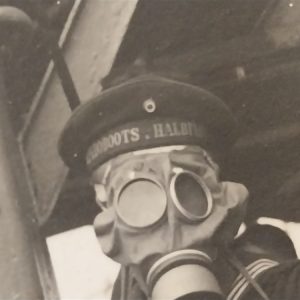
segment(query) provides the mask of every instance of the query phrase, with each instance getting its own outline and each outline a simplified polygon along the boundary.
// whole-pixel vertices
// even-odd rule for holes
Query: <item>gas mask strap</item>
[[[142,292],[146,295],[147,299],[151,299],[149,297],[149,291],[146,282],[143,278],[141,271],[137,266],[133,265],[129,267],[132,274],[134,279],[135,279],[139,286]],[[126,300],[130,300],[132,299],[128,299]]]
[[[230,264],[231,265],[238,271],[240,272],[240,273],[247,281],[256,291],[261,297],[264,300],[270,300],[270,299],[259,284],[249,273],[245,267],[242,263],[232,252],[227,249],[223,249],[224,257]]]
[[[129,300],[128,297],[129,279],[129,267],[123,266],[121,268],[121,299],[119,300]]]

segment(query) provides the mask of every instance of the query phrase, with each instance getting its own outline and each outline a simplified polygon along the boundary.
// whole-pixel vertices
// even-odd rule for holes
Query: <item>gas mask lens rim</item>
[[[213,200],[212,195],[209,189],[203,180],[197,175],[191,172],[184,170],[180,170],[182,171],[176,171],[174,175],[171,180],[170,186],[170,190],[171,198],[174,204],[177,209],[187,220],[195,222],[196,221],[202,221],[207,218],[210,214],[212,210],[213,204]],[[179,179],[182,176],[187,176],[191,178],[198,184],[202,191],[200,192],[206,196],[202,198],[205,199],[206,203],[206,209],[204,214],[199,215],[191,213],[190,211],[186,209],[182,203],[182,199],[178,199],[178,192],[177,194],[178,188],[177,183]]]
[[[156,181],[151,178],[143,177],[128,181],[126,184],[124,184],[117,194],[115,205],[115,210],[122,221],[128,226],[135,228],[147,228],[152,226],[161,220],[165,214],[167,207],[167,197],[164,188]],[[132,204],[130,209],[129,204]]]

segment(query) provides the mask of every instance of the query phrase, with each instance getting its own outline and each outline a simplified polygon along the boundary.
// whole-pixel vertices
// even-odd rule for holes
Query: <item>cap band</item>
[[[91,169],[108,159],[117,155],[130,151],[152,147],[181,144],[205,144],[208,138],[207,133],[203,126],[200,125],[193,121],[186,121],[175,119],[169,119],[157,120],[146,120],[138,122],[129,123],[125,125],[118,127],[97,139],[87,150],[86,161],[88,168]]]

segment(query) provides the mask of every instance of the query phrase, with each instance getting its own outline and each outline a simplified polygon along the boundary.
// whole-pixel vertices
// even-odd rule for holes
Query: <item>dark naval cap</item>
[[[104,162],[117,155],[136,150],[169,145],[197,145],[223,152],[232,144],[236,137],[235,130],[235,121],[231,113],[223,102],[219,98],[207,91],[196,86],[152,75],[144,75],[117,86],[106,90],[96,97],[76,109],[64,128],[59,140],[59,153],[66,165],[72,168],[86,168],[91,171]]]

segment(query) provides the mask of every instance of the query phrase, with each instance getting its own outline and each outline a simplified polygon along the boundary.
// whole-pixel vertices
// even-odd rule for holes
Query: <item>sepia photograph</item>
[[[0,0],[0,300],[300,300],[300,143],[300,0]]]

